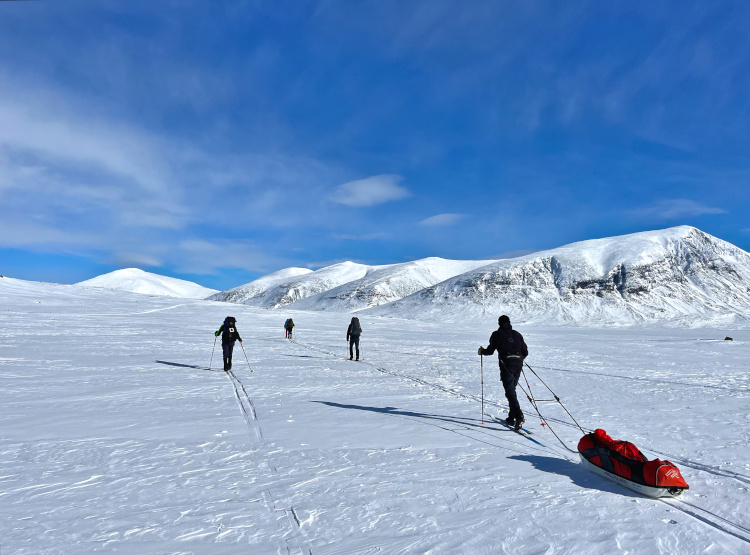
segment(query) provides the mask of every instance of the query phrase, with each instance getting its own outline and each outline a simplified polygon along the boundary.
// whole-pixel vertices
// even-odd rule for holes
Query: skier
[[[498,320],[499,327],[490,337],[489,344],[486,349],[480,346],[478,350],[478,355],[492,355],[497,349],[501,374],[501,378],[510,409],[505,423],[519,431],[522,427],[525,419],[516,394],[516,389],[523,367],[523,361],[528,355],[528,349],[523,337],[520,333],[512,329],[510,318],[506,315],[501,315]]]
[[[288,339],[292,339],[292,336],[293,328],[295,325],[292,318],[288,318],[285,323],[284,326],[286,332],[286,336],[284,336]]]
[[[234,346],[236,340],[239,340],[242,344],[242,340],[236,327],[236,319],[228,315],[221,326],[214,334],[218,337],[221,333],[222,339],[222,345],[224,366],[224,370],[227,371],[232,368],[232,354]]]
[[[359,347],[360,341],[360,337],[362,330],[358,317],[352,317],[352,318],[347,330],[347,340],[349,347],[350,360],[352,360],[354,356],[353,351],[353,347],[356,346],[356,359],[358,362],[360,355]]]

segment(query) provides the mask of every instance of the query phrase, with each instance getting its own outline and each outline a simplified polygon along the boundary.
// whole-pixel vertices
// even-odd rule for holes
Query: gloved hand
[[[483,353],[484,348],[480,346],[478,350],[478,355],[482,355]]]
[[[216,330],[215,335],[217,338],[220,334],[220,332],[218,331],[217,332]]]

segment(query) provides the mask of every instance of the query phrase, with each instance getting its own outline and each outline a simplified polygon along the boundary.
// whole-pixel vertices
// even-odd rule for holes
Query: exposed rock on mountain
[[[314,271],[300,268],[291,268],[270,274],[259,279],[239,287],[215,294],[208,300],[215,300],[240,303],[265,308],[278,308],[286,306],[299,300],[337,287],[342,284],[359,279],[370,271],[381,268],[381,266],[368,266],[351,262],[343,262]]]
[[[408,317],[452,319],[480,317],[488,312],[494,314],[506,313],[515,321],[556,324],[565,323],[593,326],[656,322],[669,320],[691,325],[748,323],[750,316],[750,254],[688,225],[670,229],[581,242],[513,259],[499,261],[452,278],[402,299],[367,311],[371,314]]]
[[[488,264],[494,261],[455,261],[432,257],[411,262],[373,268],[360,278],[296,302],[289,308],[307,310],[356,311],[389,303],[441,282],[449,278]]]

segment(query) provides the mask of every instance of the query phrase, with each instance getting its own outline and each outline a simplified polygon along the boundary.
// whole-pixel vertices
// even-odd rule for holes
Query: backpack
[[[284,327],[287,329],[291,329],[294,327],[294,323],[292,319],[293,318],[289,318],[285,323]]]
[[[510,334],[501,334],[500,337],[501,340],[498,346],[499,355],[503,357],[513,355],[523,357],[523,350],[521,338],[515,336],[520,335],[520,334],[512,329]]]
[[[225,319],[222,331],[222,342],[227,342],[236,341],[237,337],[236,326],[236,319],[232,317],[229,317]]]
[[[350,325],[351,329],[351,335],[359,335],[362,333],[362,329],[360,325],[359,320],[357,317],[353,317]]]

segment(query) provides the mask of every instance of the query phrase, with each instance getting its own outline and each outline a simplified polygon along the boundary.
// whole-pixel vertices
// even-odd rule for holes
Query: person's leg
[[[516,389],[519,377],[520,376],[504,369],[501,372],[501,377],[505,391],[505,395],[509,405],[509,418],[516,422],[523,421],[524,417],[516,394]]]
[[[231,369],[232,367],[232,356],[234,344],[234,342],[230,342],[222,345],[226,345],[225,349],[225,353],[227,364],[227,370]]]
[[[231,343],[224,343],[223,341],[222,345],[224,368],[225,372],[230,369],[231,352]]]
[[[360,356],[359,344],[360,340],[360,336],[355,336],[356,354],[356,360],[359,360]]]
[[[353,348],[355,340],[355,336],[350,336],[349,343],[349,348],[350,360],[354,359],[353,358]]]

